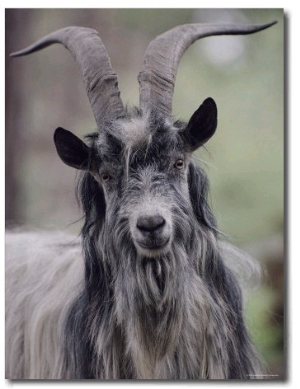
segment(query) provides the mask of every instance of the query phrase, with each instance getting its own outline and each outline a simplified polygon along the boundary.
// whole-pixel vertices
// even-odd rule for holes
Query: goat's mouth
[[[164,238],[154,239],[136,240],[136,244],[139,251],[144,255],[148,257],[156,257],[161,255],[165,253],[168,249],[170,241],[170,237],[168,237]]]

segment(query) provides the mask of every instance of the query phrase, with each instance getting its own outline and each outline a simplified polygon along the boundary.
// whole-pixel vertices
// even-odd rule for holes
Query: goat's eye
[[[179,159],[175,162],[174,167],[179,170],[180,170],[184,168],[184,161],[183,159]]]
[[[103,173],[101,177],[103,182],[107,182],[111,180],[111,176],[108,174],[107,173]]]

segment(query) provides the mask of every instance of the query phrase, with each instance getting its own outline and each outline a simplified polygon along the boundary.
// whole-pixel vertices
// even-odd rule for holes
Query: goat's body
[[[147,288],[141,288],[130,273],[130,262],[119,276],[124,278],[112,292],[99,287],[100,294],[90,288],[91,297],[84,285],[84,269],[80,246],[69,235],[48,233],[7,233],[6,281],[6,377],[13,379],[81,379],[85,378],[108,379],[196,379],[249,378],[258,372],[256,356],[247,337],[240,311],[235,315],[232,309],[241,303],[239,290],[230,272],[223,264],[219,263],[218,275],[220,284],[216,287],[224,292],[222,300],[188,265],[175,281],[174,289],[162,293],[158,291],[159,281],[157,277],[159,266],[161,275],[171,277],[164,264],[150,259],[139,272],[140,282],[147,282]],[[225,294],[232,299],[231,306],[225,303]],[[233,327],[241,319],[241,328]],[[186,282],[177,282],[186,278]]]

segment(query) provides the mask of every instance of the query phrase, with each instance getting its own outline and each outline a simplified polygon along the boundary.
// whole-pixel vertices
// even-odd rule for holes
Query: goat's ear
[[[215,132],[217,127],[217,107],[215,101],[211,98],[207,98],[202,104],[194,113],[191,118],[186,128],[182,132],[186,145],[187,149],[190,151],[194,151],[197,149],[209,140]]]
[[[81,140],[71,132],[60,127],[55,130],[54,136],[54,142],[59,156],[64,163],[74,168],[82,170],[88,170],[90,162],[90,148]]]

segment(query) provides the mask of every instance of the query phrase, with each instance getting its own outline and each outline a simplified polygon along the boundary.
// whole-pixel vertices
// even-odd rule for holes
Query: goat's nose
[[[164,218],[162,216],[158,215],[153,215],[155,216],[140,216],[137,221],[137,228],[143,233],[153,233],[157,232],[164,227],[164,226],[166,222]]]

